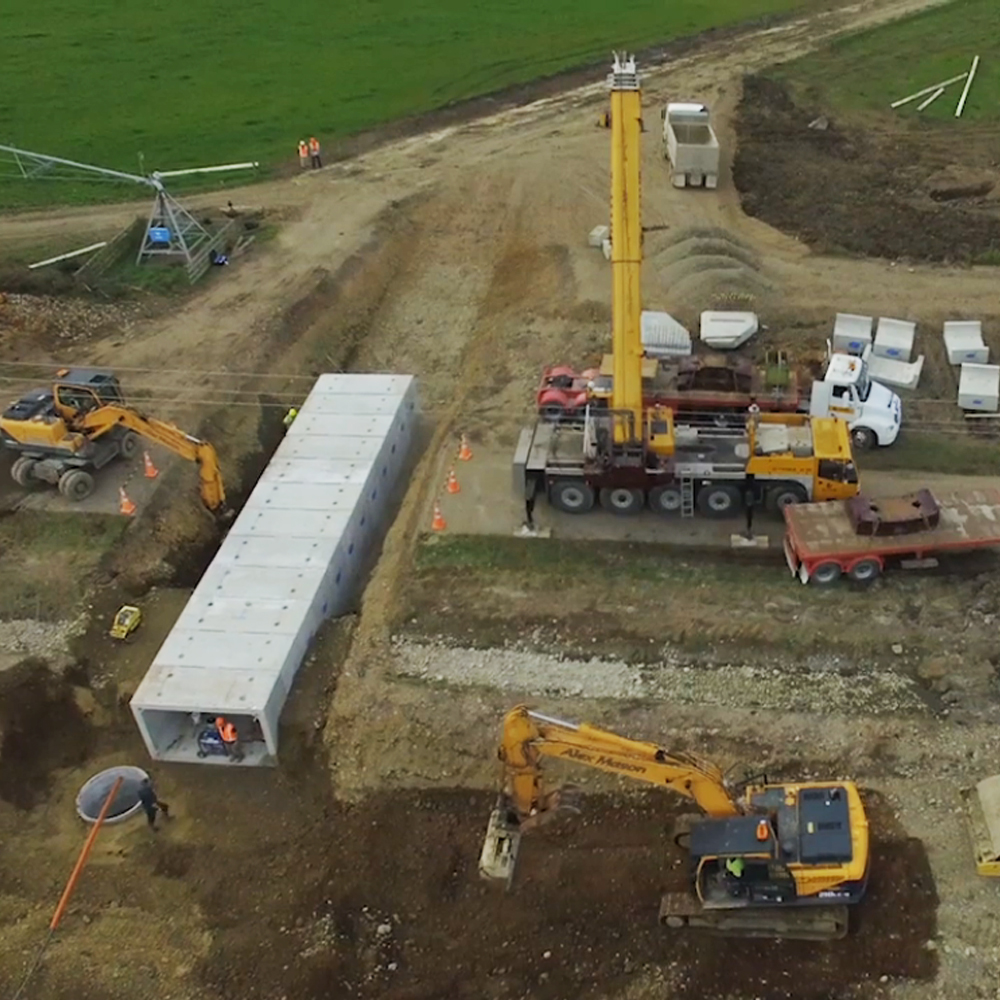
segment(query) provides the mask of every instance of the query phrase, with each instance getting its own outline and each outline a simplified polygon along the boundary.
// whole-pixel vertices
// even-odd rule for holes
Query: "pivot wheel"
[[[698,496],[697,503],[698,508],[703,514],[720,519],[735,516],[741,506],[741,494],[739,488],[726,484],[721,485],[711,485],[704,487]]]
[[[668,485],[656,487],[649,493],[649,507],[657,513],[666,516],[673,516],[679,514],[682,508],[682,494],[679,486]]]
[[[34,483],[33,470],[37,461],[27,456],[21,456],[15,460],[10,470],[12,478],[17,485],[23,488],[28,488]]]
[[[600,504],[606,509],[616,514],[626,516],[635,515],[642,511],[645,501],[643,490],[627,488],[605,488],[600,491]]]
[[[586,483],[581,480],[563,480],[553,483],[550,489],[550,503],[556,508],[564,512],[573,514],[588,512],[593,508],[595,501],[595,495],[593,489]]]
[[[127,431],[123,436],[119,444],[120,455],[127,460],[133,458],[137,453],[139,449],[140,443],[139,435],[132,431]]]
[[[59,480],[58,486],[59,492],[72,501],[77,502],[84,500],[92,494],[95,485],[93,477],[86,471],[79,469],[74,469],[64,473]]]

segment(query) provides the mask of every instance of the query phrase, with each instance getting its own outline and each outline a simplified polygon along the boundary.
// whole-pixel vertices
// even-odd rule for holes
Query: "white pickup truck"
[[[709,121],[710,113],[706,105],[694,103],[668,103],[661,115],[664,124],[663,133],[663,155],[672,165],[672,181],[675,187],[693,186],[713,189],[717,187],[720,157],[719,143]]]

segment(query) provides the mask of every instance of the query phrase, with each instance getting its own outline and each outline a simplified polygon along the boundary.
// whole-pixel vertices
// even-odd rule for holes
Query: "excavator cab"
[[[75,418],[108,405],[124,405],[125,400],[118,380],[112,371],[100,369],[62,369],[57,372],[53,390],[56,411],[69,423]]]

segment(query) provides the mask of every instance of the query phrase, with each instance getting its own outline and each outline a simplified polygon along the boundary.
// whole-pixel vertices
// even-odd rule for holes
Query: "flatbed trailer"
[[[845,575],[855,582],[868,583],[879,577],[889,563],[897,563],[904,568],[925,568],[937,565],[936,555],[1000,546],[1000,489],[982,488],[932,496],[926,489],[905,497],[861,499],[790,505],[783,510],[786,526],[784,553],[790,572],[802,582],[829,585]],[[857,512],[860,508],[867,517],[859,531]],[[879,533],[879,524],[890,533]]]

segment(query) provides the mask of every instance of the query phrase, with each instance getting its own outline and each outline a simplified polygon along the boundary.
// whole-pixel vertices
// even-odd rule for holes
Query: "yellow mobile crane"
[[[10,472],[17,485],[27,488],[38,481],[56,486],[70,500],[81,501],[94,492],[94,473],[119,456],[129,460],[138,452],[140,435],[199,465],[201,500],[210,511],[223,519],[229,516],[217,454],[213,445],[187,434],[170,423],[147,417],[126,403],[117,377],[108,369],[81,369],[58,370],[52,387],[33,391],[10,405],[0,417],[0,436],[4,447],[18,453]]]
[[[869,831],[866,813],[855,783],[834,781],[769,784],[765,777],[732,789],[716,764],[695,754],[664,749],[656,744],[628,739],[587,724],[570,723],[518,706],[505,715],[498,755],[504,770],[503,789],[489,820],[479,864],[481,876],[511,886],[522,833],[577,808],[570,787],[546,791],[542,780],[541,759],[552,757],[659,786],[693,800],[705,815],[681,817],[675,830],[675,842],[690,852],[690,892],[667,893],[661,900],[660,922],[671,928],[693,927],[726,936],[820,940],[845,937],[848,926],[848,907],[864,897],[869,869]]]
[[[641,288],[642,247],[640,163],[642,124],[640,79],[634,59],[616,55],[610,76],[612,332],[610,407],[588,407],[582,427],[564,426],[541,420],[522,431],[514,457],[515,481],[530,511],[536,497],[543,492],[554,507],[571,514],[589,511],[597,503],[619,515],[637,514],[647,505],[662,515],[692,515],[696,509],[711,516],[733,516],[745,503],[747,493],[774,510],[792,502],[849,498],[859,491],[848,426],[843,420],[782,413],[756,414],[741,428],[676,427],[672,409],[658,404],[644,405]]]

